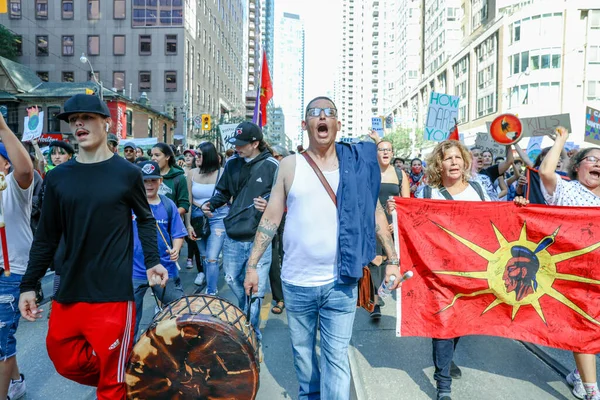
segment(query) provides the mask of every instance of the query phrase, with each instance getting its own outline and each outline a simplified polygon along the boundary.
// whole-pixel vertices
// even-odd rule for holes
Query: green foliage
[[[0,56],[14,61],[17,57],[17,51],[15,46],[16,36],[2,24],[0,24]]]
[[[424,134],[423,129],[418,128],[415,132],[415,142],[413,150],[415,154],[411,154],[411,128],[406,128],[398,127],[392,132],[384,136],[383,139],[391,142],[394,149],[394,156],[399,157],[408,158],[406,157],[416,156],[422,152],[422,149],[435,145],[435,142],[427,141],[424,140]]]

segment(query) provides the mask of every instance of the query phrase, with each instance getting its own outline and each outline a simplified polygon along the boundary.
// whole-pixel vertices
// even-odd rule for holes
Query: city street
[[[382,308],[383,317],[379,322],[373,323],[363,309],[357,311],[350,355],[353,383],[353,398],[378,400],[399,399],[429,399],[435,396],[430,338],[396,338],[394,326],[395,320],[395,307],[392,300],[388,300],[388,304]],[[520,343],[512,340],[490,337],[465,337],[458,345],[455,360],[462,369],[463,377],[453,383],[453,398],[466,400],[493,399],[574,399],[562,376]],[[35,323],[21,322],[17,333],[19,365],[27,380],[28,392],[26,400],[64,399],[81,400],[95,399],[95,389],[76,384],[61,377],[55,371],[45,349],[45,336],[47,328],[47,317]],[[269,295],[263,307],[264,362],[261,366],[259,400],[297,399],[297,383],[294,371],[285,311],[280,317],[270,312]],[[552,357],[558,362],[556,366],[566,372],[574,366],[571,353],[547,348],[544,353]],[[197,288],[193,283],[196,271],[182,268],[181,275],[186,293],[191,293]],[[142,330],[150,323],[155,304],[154,299],[146,294]],[[222,278],[219,291],[225,298],[232,299],[232,294]],[[45,293],[49,293],[52,276],[48,275],[44,280]],[[43,307],[47,315],[48,304]]]

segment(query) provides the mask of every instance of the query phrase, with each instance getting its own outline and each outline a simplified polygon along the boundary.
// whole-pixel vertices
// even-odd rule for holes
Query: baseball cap
[[[50,143],[49,148],[56,147],[58,147],[64,149],[68,154],[73,155],[75,152],[74,148],[69,144],[65,142],[56,140]]]
[[[71,114],[80,113],[92,113],[101,115],[105,117],[111,117],[107,104],[97,96],[93,95],[77,94],[68,99],[65,103],[63,108],[63,112],[57,115],[58,119],[68,122],[68,119]]]
[[[10,164],[11,162],[9,157],[5,146],[4,143],[0,143],[0,156],[1,156],[6,159]]]
[[[236,127],[235,131],[235,135],[227,140],[227,142],[236,146],[243,146],[255,141],[260,141],[264,138],[260,127],[254,123],[248,122],[242,122]]]
[[[159,164],[154,161],[146,161],[138,164],[142,171],[143,177],[144,180],[151,179],[160,179],[161,177]]]
[[[186,149],[183,153],[183,155],[186,155],[187,153],[191,153],[195,158],[197,154],[195,150],[191,149]]]
[[[133,149],[134,151],[136,148],[135,144],[134,144],[131,142],[126,142],[123,147],[123,149],[129,148],[128,147]]]
[[[117,144],[119,144],[119,140],[117,136],[113,134],[108,134],[107,138],[107,142],[113,142]]]

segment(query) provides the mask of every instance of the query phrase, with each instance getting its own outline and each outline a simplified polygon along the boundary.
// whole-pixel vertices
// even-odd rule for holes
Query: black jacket
[[[253,241],[262,215],[254,206],[253,199],[259,196],[265,197],[270,194],[276,180],[279,164],[269,151],[265,150],[249,162],[238,156],[234,156],[227,162],[222,176],[217,184],[215,194],[210,200],[211,209],[216,209],[233,199],[229,214],[224,220],[227,235],[234,240],[244,242]]]

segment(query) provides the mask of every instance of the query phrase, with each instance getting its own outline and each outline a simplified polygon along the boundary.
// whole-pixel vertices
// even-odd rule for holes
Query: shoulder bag
[[[359,279],[358,286],[358,290],[357,307],[361,307],[369,312],[373,312],[375,306],[373,286],[371,282],[371,274],[369,269],[367,266],[363,266],[363,276]],[[321,171],[314,161],[306,151],[301,153],[312,168],[337,208],[337,202],[336,195]]]

